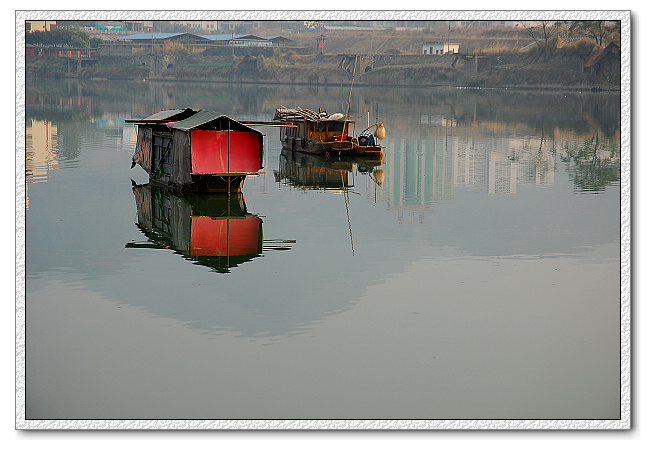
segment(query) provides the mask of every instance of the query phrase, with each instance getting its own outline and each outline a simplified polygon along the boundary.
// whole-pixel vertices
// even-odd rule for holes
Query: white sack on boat
[[[385,127],[384,127],[383,123],[378,123],[374,135],[377,138],[381,140],[385,139],[386,135]]]

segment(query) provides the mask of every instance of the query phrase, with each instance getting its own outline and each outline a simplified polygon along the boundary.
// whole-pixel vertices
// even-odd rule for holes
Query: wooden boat
[[[137,142],[131,168],[138,164],[148,173],[150,182],[181,191],[212,192],[236,192],[241,191],[246,175],[258,173],[263,164],[263,134],[229,117],[207,110],[195,111],[188,108],[161,111],[143,119],[127,121],[137,125]]]
[[[301,108],[286,108],[282,106],[275,111],[274,120],[287,124],[287,126],[281,128],[280,138],[282,146],[285,149],[307,153],[326,155],[344,155],[369,154],[378,155],[383,154],[383,147],[375,143],[374,137],[363,142],[358,138],[351,135],[350,130],[354,131],[356,123],[339,113],[329,115],[324,111],[316,112]],[[380,125],[383,130],[383,124],[374,124]]]

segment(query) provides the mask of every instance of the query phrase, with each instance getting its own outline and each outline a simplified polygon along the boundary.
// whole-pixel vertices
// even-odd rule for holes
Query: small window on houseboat
[[[328,122],[327,124],[328,128],[328,132],[342,132],[344,128],[344,122]]]
[[[315,122],[310,125],[312,125],[311,129],[315,132],[324,132],[325,130],[325,124],[320,122]]]

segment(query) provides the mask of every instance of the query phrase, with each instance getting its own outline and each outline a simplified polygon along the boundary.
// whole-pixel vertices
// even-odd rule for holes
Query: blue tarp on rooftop
[[[139,34],[136,34],[117,38],[117,40],[142,40],[159,39],[163,39],[177,36],[182,35],[187,33],[143,33]]]
[[[200,35],[200,37],[207,40],[216,41],[224,41],[233,39],[237,39],[244,36],[246,35],[243,35],[219,34],[221,35]]]

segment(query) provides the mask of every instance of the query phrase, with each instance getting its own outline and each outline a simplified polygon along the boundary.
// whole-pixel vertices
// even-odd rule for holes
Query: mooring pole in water
[[[227,226],[227,270],[230,266],[230,220],[231,214],[230,210],[231,198],[231,184],[230,161],[230,124],[230,120],[228,117],[227,138],[227,155],[228,191],[227,189],[228,197]]]
[[[355,63],[353,71],[351,86],[349,96],[347,110],[344,120],[343,134],[348,134],[349,130],[346,129],[348,116],[349,114],[350,104],[354,81],[358,57],[358,55],[355,55]]]
[[[228,185],[228,191],[230,194],[231,188],[231,184],[230,163],[230,120],[231,119],[227,118],[228,122],[227,133],[227,171],[228,177],[227,175]]]
[[[378,120],[378,102],[376,105],[376,110],[375,123],[379,123]],[[376,140],[375,141],[378,145],[378,141]]]
[[[348,194],[346,193],[346,189],[344,179],[343,177],[344,171],[341,172],[341,177],[342,183],[345,202],[347,217],[349,227],[349,231],[350,237],[353,256],[355,256],[355,253],[354,249],[352,232],[351,227],[349,214],[348,199]],[[347,171],[344,172],[347,174]]]

